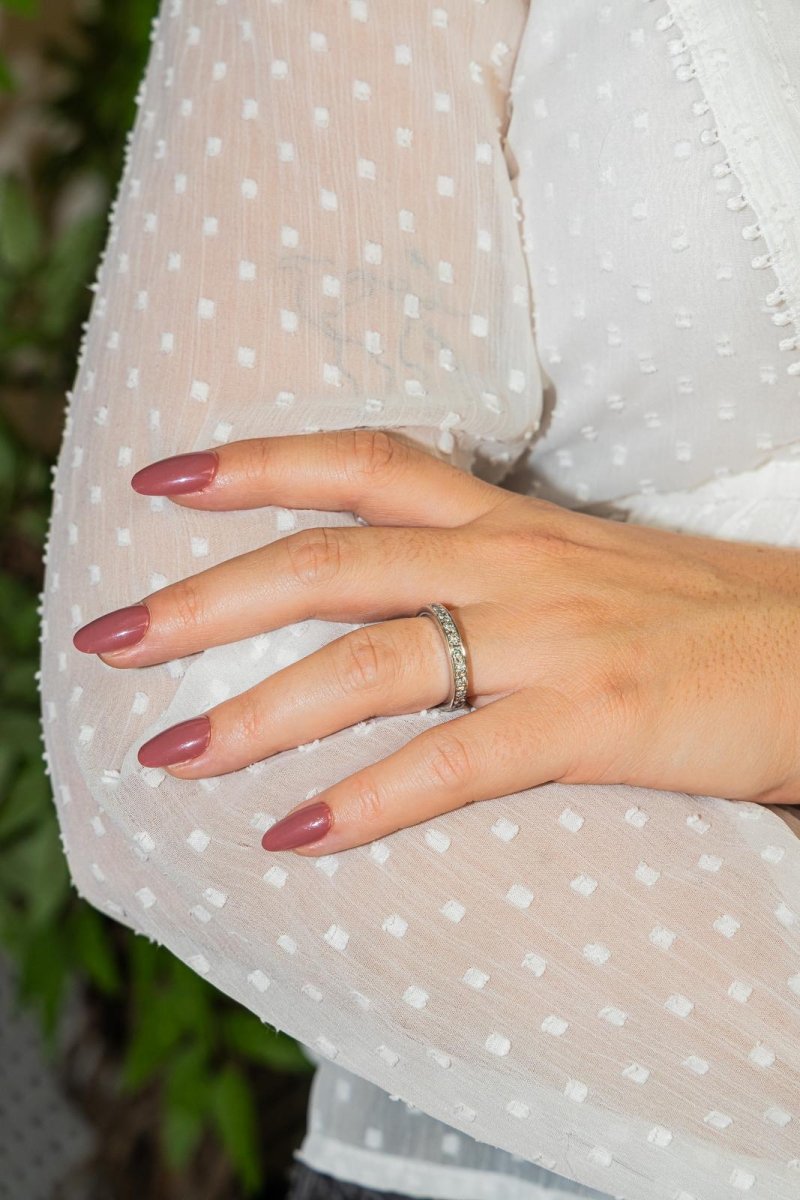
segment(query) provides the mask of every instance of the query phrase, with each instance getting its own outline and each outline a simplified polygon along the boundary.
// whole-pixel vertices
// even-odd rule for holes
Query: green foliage
[[[20,183],[12,178],[0,179],[0,260],[9,271],[16,274],[31,269],[40,255],[43,239],[41,225],[28,196]]]
[[[84,903],[76,903],[71,905],[67,914],[66,931],[71,952],[70,959],[75,969],[83,974],[104,996],[118,996],[122,990],[122,980],[119,966],[109,938],[107,921],[92,907]]]
[[[306,1073],[308,1069],[308,1061],[296,1042],[261,1022],[253,1013],[241,1008],[234,1008],[222,1013],[220,1028],[222,1042],[228,1051],[235,1055],[272,1068],[287,1071]]]
[[[165,1105],[164,1120],[161,1129],[164,1152],[170,1167],[179,1171],[190,1160],[198,1145],[213,1103],[213,1079],[205,1048],[201,1046],[190,1046],[173,1056],[165,1073]]]
[[[2,6],[10,11],[15,12],[28,17],[33,17],[38,13],[39,7],[38,0],[2,0]]]
[[[133,98],[146,59],[156,0],[105,1],[93,16],[83,18],[86,52],[51,47],[69,82],[50,109],[75,132],[65,149],[32,166],[23,176],[0,175],[0,942],[19,964],[19,1002],[39,1013],[49,1049],[54,1055],[59,1013],[68,990],[76,985],[109,1008],[121,1043],[121,1090],[129,1094],[156,1085],[161,1107],[157,1122],[165,1163],[176,1172],[186,1167],[205,1138],[216,1135],[231,1160],[245,1195],[251,1195],[261,1182],[261,1133],[251,1080],[265,1069],[309,1074],[313,1069],[297,1044],[234,1003],[164,949],[111,920],[80,899],[70,883],[49,782],[44,772],[37,679],[42,556],[50,503],[50,470],[58,445],[67,391],[73,384],[81,327],[88,315],[92,282],[107,227],[107,210],[122,168],[124,139],[135,113]],[[88,176],[99,187],[100,209],[62,226],[57,218],[63,189]],[[0,0],[17,14],[35,18],[38,5],[31,0]],[[10,84],[10,75],[0,59],[0,88]]]
[[[164,1107],[160,1131],[165,1158],[175,1170],[185,1165],[209,1127],[214,1129],[227,1150],[246,1195],[262,1184],[259,1128],[254,1097],[248,1079],[248,1065],[308,1074],[312,1068],[295,1041],[267,1026],[247,1011],[232,1005],[187,966],[143,937],[131,938],[127,960],[126,999],[136,1015],[123,1063],[123,1088],[134,1092],[156,1079],[160,1081]]]
[[[244,1076],[233,1064],[227,1064],[215,1079],[213,1085],[213,1114],[223,1142],[239,1172],[246,1194],[251,1196],[260,1184],[259,1158],[256,1110],[252,1095]]]
[[[11,175],[0,177],[0,374],[25,379],[26,369],[36,377],[37,384],[56,387],[69,375],[70,357],[78,339],[80,322],[88,309],[89,289],[107,223],[103,212],[83,218],[61,230],[47,228],[34,188]]]
[[[37,14],[39,6],[37,0],[0,0],[0,9],[4,8],[11,12],[27,17],[32,17]],[[16,84],[9,67],[2,55],[0,55],[0,92],[15,92]]]

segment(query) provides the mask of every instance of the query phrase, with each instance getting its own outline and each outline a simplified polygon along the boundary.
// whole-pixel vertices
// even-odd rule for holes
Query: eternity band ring
[[[443,638],[448,653],[452,679],[450,694],[447,699],[433,708],[451,710],[465,705],[468,686],[467,652],[457,626],[451,614],[445,606],[437,602],[433,602],[420,609],[416,616],[428,616],[434,620]]]

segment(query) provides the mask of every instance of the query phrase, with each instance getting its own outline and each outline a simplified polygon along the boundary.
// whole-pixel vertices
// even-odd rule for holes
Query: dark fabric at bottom
[[[394,1192],[378,1191],[338,1179],[316,1171],[300,1161],[295,1161],[289,1169],[289,1190],[285,1200],[410,1200],[407,1196]]]

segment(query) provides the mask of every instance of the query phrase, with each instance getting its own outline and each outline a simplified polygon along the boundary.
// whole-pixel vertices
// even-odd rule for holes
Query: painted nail
[[[163,767],[194,759],[202,754],[208,747],[211,737],[211,723],[207,714],[178,723],[168,728],[143,744],[138,751],[138,760],[144,767]]]
[[[138,493],[146,495],[176,495],[194,493],[202,490],[211,483],[218,469],[219,457],[214,451],[183,454],[163,459],[149,465],[135,473],[131,480],[131,485]]]
[[[290,849],[320,840],[330,829],[332,822],[332,812],[325,802],[317,802],[306,807],[295,810],[273,826],[263,835],[261,844],[265,850],[274,851]]]
[[[76,649],[85,653],[102,653],[116,651],[138,643],[144,637],[150,622],[150,611],[144,604],[136,604],[113,611],[98,618],[77,630],[73,637],[73,643]]]

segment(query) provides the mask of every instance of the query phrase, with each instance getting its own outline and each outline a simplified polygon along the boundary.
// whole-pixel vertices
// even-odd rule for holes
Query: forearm
[[[767,807],[787,824],[790,830],[800,839],[800,805],[795,806],[777,805],[768,805]]]

